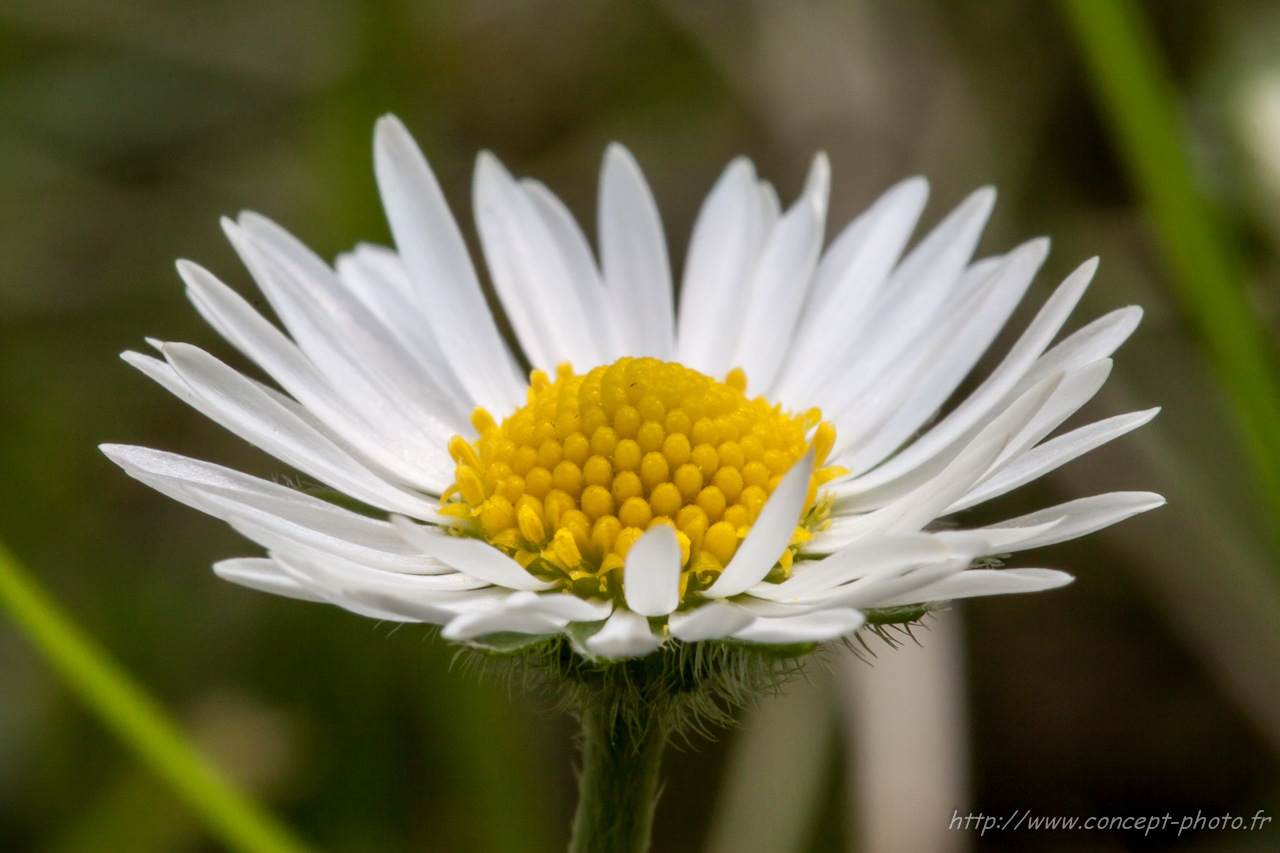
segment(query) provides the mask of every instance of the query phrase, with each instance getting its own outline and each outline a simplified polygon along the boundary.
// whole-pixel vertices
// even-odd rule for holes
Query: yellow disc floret
[[[682,596],[707,588],[727,565],[785,472],[813,445],[816,465],[801,523],[772,578],[786,577],[796,550],[825,518],[828,502],[814,506],[819,487],[845,471],[822,465],[834,445],[835,431],[816,408],[795,416],[761,398],[747,399],[745,375],[735,369],[722,384],[683,366],[647,358],[625,358],[579,377],[562,365],[554,382],[542,371],[533,371],[527,404],[499,424],[487,411],[478,408],[471,419],[481,437],[473,445],[455,435],[448,447],[457,468],[454,485],[446,492],[441,512],[461,521],[458,532],[484,538],[542,577],[562,580],[583,597],[619,597],[622,592],[622,568],[627,551],[643,532],[657,523],[675,527],[683,556]]]

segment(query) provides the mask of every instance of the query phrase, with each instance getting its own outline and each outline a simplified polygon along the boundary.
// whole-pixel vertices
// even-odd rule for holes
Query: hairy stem
[[[637,720],[618,713],[617,703],[607,693],[587,700],[581,712],[583,765],[579,780],[579,801],[573,824],[569,853],[643,853],[649,849],[653,819],[660,792],[659,774],[662,757],[669,733],[654,711]]]

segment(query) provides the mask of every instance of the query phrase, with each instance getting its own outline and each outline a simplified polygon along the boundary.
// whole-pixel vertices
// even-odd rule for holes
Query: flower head
[[[898,183],[822,250],[829,174],[819,155],[799,200],[786,212],[746,159],[732,162],[703,205],[690,243],[677,312],[663,231],[655,203],[634,159],[617,144],[606,151],[600,186],[599,262],[566,208],[541,183],[514,180],[490,154],[479,156],[474,183],[474,210],[491,279],[532,371],[526,379],[488,309],[466,247],[425,159],[398,120],[387,116],[376,127],[374,166],[397,249],[361,245],[330,266],[270,220],[247,212],[223,227],[288,334],[206,270],[185,260],[177,265],[196,309],[279,386],[262,385],[191,345],[152,341],[164,360],[132,352],[123,357],[198,410],[338,495],[336,500],[157,450],[111,444],[103,450],[135,478],[231,524],[268,554],[216,564],[219,576],[255,589],[335,604],[377,619],[440,624],[447,639],[494,647],[565,634],[586,658],[634,658],[668,643],[719,640],[791,646],[847,636],[867,622],[915,619],[934,602],[971,596],[1050,589],[1072,580],[1060,571],[994,568],[991,557],[1074,538],[1164,503],[1150,493],[1113,493],[1075,501],[979,529],[941,529],[934,521],[1005,493],[1148,421],[1157,410],[1118,416],[1044,440],[1098,391],[1111,369],[1110,355],[1138,325],[1140,309],[1121,308],[1050,346],[1091,280],[1097,261],[1087,261],[1061,284],[993,372],[926,430],[1004,326],[1047,254],[1047,241],[1034,240],[1000,257],[971,259],[995,195],[979,189],[903,257],[928,192],[921,178]]]

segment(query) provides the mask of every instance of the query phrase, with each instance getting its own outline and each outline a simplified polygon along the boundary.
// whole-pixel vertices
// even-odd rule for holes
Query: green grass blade
[[[1195,187],[1179,118],[1177,91],[1146,17],[1136,0],[1061,0],[1061,7],[1072,30],[1122,162],[1157,231],[1182,308],[1195,327],[1233,403],[1271,505],[1274,530],[1280,535],[1280,403],[1273,351],[1245,296],[1246,268],[1234,244]]]
[[[231,785],[186,739],[178,725],[54,602],[5,547],[0,544],[0,604],[64,680],[68,687],[193,810],[213,836],[238,853],[307,853],[308,848],[283,825]]]

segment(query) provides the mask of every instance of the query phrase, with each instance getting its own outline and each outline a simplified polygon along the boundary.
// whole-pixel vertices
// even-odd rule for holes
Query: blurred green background
[[[1078,582],[1054,594],[975,601],[962,609],[971,809],[1071,814],[1280,813],[1280,577],[1262,491],[1240,444],[1225,397],[1172,296],[1159,250],[1122,174],[1058,9],[1038,0],[757,0],[753,2],[512,2],[0,0],[0,536],[98,638],[171,708],[222,766],[325,851],[550,851],[564,849],[574,801],[573,723],[451,667],[452,651],[419,626],[395,629],[331,608],[257,594],[214,579],[212,561],[255,551],[226,527],[133,482],[95,450],[100,441],[151,445],[273,477],[289,472],[199,416],[115,358],[150,334],[232,355],[184,299],[172,260],[192,257],[249,294],[251,285],[218,230],[217,217],[248,208],[270,215],[328,258],[362,240],[390,242],[372,178],[370,142],[374,118],[394,110],[418,137],[473,245],[469,180],[475,152],[491,148],[514,172],[547,182],[593,232],[598,160],[610,139],[630,146],[652,182],[677,265],[700,201],[731,156],[747,153],[789,203],[815,150],[828,150],[834,173],[828,237],[899,177],[923,172],[934,186],[926,225],[985,182],[1002,192],[982,249],[992,253],[1047,232],[1055,250],[1012,327],[1020,328],[1064,273],[1095,253],[1104,264],[1071,327],[1124,304],[1143,304],[1147,320],[1119,355],[1113,379],[1080,419],[1164,405],[1155,423],[972,515],[976,523],[1115,488],[1160,490],[1171,505],[1096,536],[1041,551],[1017,563],[1070,569]],[[0,620],[0,850],[55,852],[217,850],[186,811],[69,696],[15,630]],[[1280,4],[1258,0],[1169,0],[1145,6],[1177,79],[1195,174],[1249,260],[1251,303],[1273,334],[1280,325]],[[704,850],[740,733],[727,731],[672,752],[656,827],[656,851]],[[979,849],[1272,850],[1278,836],[1265,833],[1143,837],[1102,833],[1084,837],[994,834],[958,842]],[[855,849],[848,753],[828,737],[799,849]],[[782,808],[791,779],[780,771],[758,809]]]

